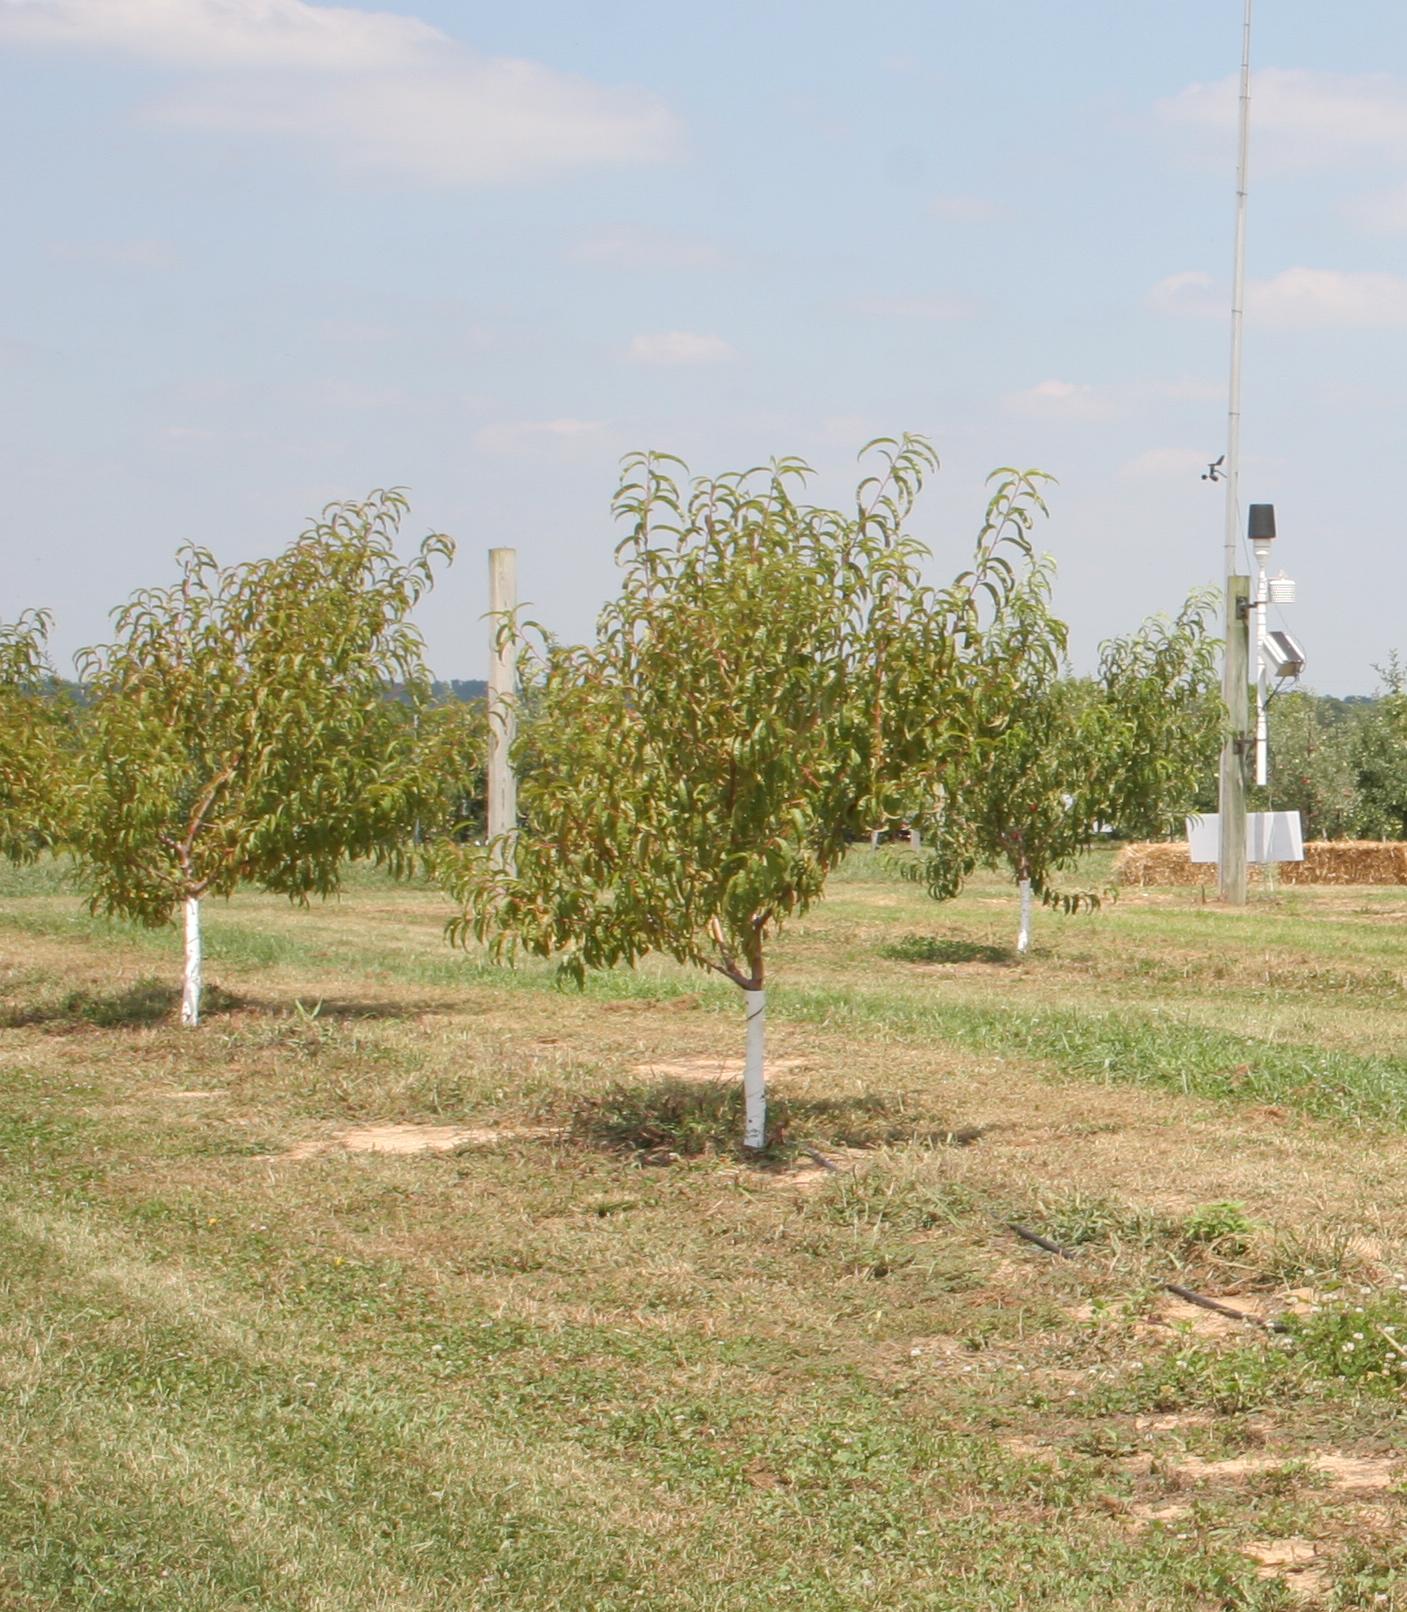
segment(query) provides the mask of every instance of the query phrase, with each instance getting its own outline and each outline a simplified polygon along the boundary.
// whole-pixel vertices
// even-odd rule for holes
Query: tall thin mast
[[[1243,742],[1247,701],[1246,668],[1241,656],[1231,653],[1232,640],[1246,628],[1235,616],[1239,589],[1232,584],[1237,575],[1237,541],[1240,521],[1239,474],[1241,395],[1250,96],[1250,55],[1252,0],[1245,0],[1240,88],[1236,212],[1231,327],[1231,345],[1225,478],[1224,592],[1226,604],[1226,652],[1223,664],[1223,699],[1231,719],[1221,758],[1219,800],[1219,884],[1221,897],[1231,904],[1244,905],[1247,897],[1245,830],[1245,783]]]
[[[1225,467],[1226,495],[1223,575],[1229,577],[1237,572],[1237,542],[1239,534],[1239,470],[1246,226],[1248,193],[1247,178],[1250,112],[1250,55],[1252,0],[1245,0],[1239,106],[1239,127],[1231,329],[1230,374],[1229,381],[1227,450]]]

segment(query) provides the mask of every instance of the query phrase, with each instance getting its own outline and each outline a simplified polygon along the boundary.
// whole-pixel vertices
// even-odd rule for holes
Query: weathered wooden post
[[[490,657],[487,699],[488,747],[487,830],[489,838],[514,832],[517,822],[516,781],[510,758],[510,749],[516,734],[516,703],[517,643],[510,630],[515,630],[513,615],[517,605],[516,549],[496,548],[489,550],[490,610]],[[510,840],[502,862],[507,872],[513,872],[514,858]]]

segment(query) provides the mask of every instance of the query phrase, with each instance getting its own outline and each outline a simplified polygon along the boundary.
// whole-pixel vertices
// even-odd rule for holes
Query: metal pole
[[[503,632],[517,607],[516,549],[498,547],[489,551],[490,609],[490,655],[487,704],[489,722],[487,810],[487,831],[490,839],[517,829],[516,780],[510,760],[510,748],[516,735],[516,713],[517,643]],[[502,859],[506,870],[513,871],[511,842]]]
[[[1251,578],[1239,574],[1227,580],[1228,618],[1226,645],[1226,685],[1239,693],[1227,698],[1230,716],[1228,741],[1223,751],[1220,783],[1221,801],[1219,824],[1220,850],[1220,891],[1226,902],[1243,906],[1247,899],[1246,820],[1246,786],[1245,763],[1249,722],[1248,687]]]
[[[1233,639],[1237,637],[1236,604],[1232,583],[1237,574],[1236,546],[1239,533],[1239,470],[1242,355],[1250,95],[1250,53],[1252,0],[1245,0],[1239,110],[1239,131],[1228,410],[1224,560],[1226,615],[1226,648],[1223,666],[1223,700],[1231,720],[1221,759],[1219,802],[1219,887],[1222,900],[1242,906],[1246,900],[1244,828],[1244,761],[1235,741],[1244,733],[1248,667],[1244,658],[1234,672]],[[1238,627],[1244,636],[1245,622]]]
[[[1256,632],[1256,663],[1255,783],[1263,788],[1268,782],[1268,722],[1267,718],[1268,682],[1265,650],[1269,596],[1269,586],[1267,573],[1268,545],[1254,544],[1257,567],[1255,602]]]

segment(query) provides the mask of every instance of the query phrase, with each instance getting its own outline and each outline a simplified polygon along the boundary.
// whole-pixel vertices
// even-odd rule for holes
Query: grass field
[[[1090,917],[1037,916],[1033,957],[1015,961],[1015,892],[988,880],[941,908],[858,852],[821,906],[775,948],[769,1004],[777,1142],[761,1162],[738,1156],[741,1007],[734,988],[661,964],[562,993],[537,964],[506,975],[444,945],[445,903],[433,892],[358,873],[341,903],[301,911],[252,895],[207,913],[209,1013],[199,1032],[176,1028],[179,938],[90,920],[54,865],[0,875],[0,1606],[137,1612],[618,1609],[1407,1608],[1407,891],[1301,888],[1230,913],[1190,891],[1133,893]],[[1276,1332],[1196,1308],[1165,1289],[1170,1280],[1286,1327]],[[1070,1251],[1061,1259],[1012,1234],[1014,1220]]]

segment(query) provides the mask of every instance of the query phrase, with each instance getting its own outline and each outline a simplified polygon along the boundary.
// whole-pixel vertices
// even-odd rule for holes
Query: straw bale
[[[1304,844],[1304,861],[1277,863],[1277,877],[1282,884],[1379,885],[1407,884],[1407,841],[1318,841]],[[1122,886],[1216,885],[1217,875],[1215,863],[1190,863],[1185,841],[1165,843],[1131,843],[1122,848],[1116,863],[1114,876]],[[1263,873],[1255,864],[1248,871],[1250,882],[1256,882]]]
[[[1329,841],[1306,843],[1304,862],[1280,864],[1280,880],[1288,884],[1345,884],[1390,885],[1407,883],[1407,843],[1392,841]]]

